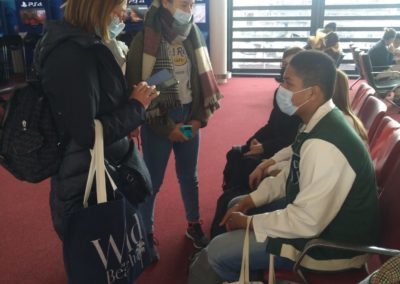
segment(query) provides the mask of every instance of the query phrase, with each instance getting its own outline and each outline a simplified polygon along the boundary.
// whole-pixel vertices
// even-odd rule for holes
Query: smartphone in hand
[[[192,130],[192,125],[182,125],[180,128],[181,132],[188,138],[192,138],[193,135]]]
[[[151,76],[147,81],[148,85],[155,85],[160,91],[160,89],[164,89],[170,87],[179,83],[174,77],[171,73],[171,72],[166,69],[162,69]]]

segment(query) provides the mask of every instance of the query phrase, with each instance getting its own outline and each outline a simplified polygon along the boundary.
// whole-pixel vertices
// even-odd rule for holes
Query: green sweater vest
[[[286,198],[287,204],[292,203],[299,192],[298,178],[301,174],[299,169],[300,159],[300,150],[304,142],[308,139],[321,139],[333,144],[341,151],[356,174],[355,180],[350,191],[337,215],[325,229],[315,238],[321,238],[326,240],[361,245],[372,245],[377,243],[379,230],[379,214],[377,189],[373,165],[367,150],[359,136],[349,124],[340,110],[335,108],[323,117],[309,133],[300,133],[292,145],[293,153],[290,172],[286,186]],[[282,253],[283,246],[293,250],[293,256],[300,252],[310,239],[298,238],[300,239],[268,238],[267,251],[275,255],[282,255],[288,258],[288,253]],[[316,248],[311,250],[308,256],[317,261],[324,260],[335,260],[350,259],[360,254],[346,251],[323,248]],[[304,265],[308,268],[325,270],[322,266]],[[331,265],[328,270],[336,270]],[[350,262],[344,262],[346,267]],[[338,269],[344,268],[339,265]]]

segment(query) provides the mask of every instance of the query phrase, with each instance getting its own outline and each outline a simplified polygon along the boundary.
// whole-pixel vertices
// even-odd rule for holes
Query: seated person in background
[[[256,271],[268,269],[269,263],[269,253],[275,256],[275,267],[279,269],[292,269],[293,263],[308,241],[315,238],[320,238],[338,242],[362,245],[373,245],[377,243],[379,235],[378,217],[379,212],[376,181],[372,162],[363,141],[346,120],[342,112],[336,108],[331,99],[333,94],[336,77],[336,69],[331,59],[323,53],[314,51],[303,51],[294,56],[285,72],[284,82],[277,92],[279,106],[289,115],[298,115],[305,125],[293,143],[293,154],[290,166],[286,167],[277,176],[265,178],[255,191],[244,197],[228,211],[223,220],[229,231],[213,239],[206,248],[201,251],[189,270],[189,284],[201,283],[214,284],[224,280],[236,282],[240,274],[243,243],[249,209],[261,207],[281,198],[285,198],[286,204],[283,209],[252,216],[249,249],[250,275],[254,275]],[[366,255],[325,248],[316,248],[306,255],[302,262],[302,267],[315,270],[331,271],[362,267],[368,259]]]
[[[303,50],[302,48],[294,46],[295,47],[292,47],[286,48],[284,52],[283,53],[281,65],[281,68],[279,76],[274,79],[281,84],[283,81],[283,75],[286,68],[293,56],[297,53]]]
[[[331,32],[336,32],[337,30],[337,26],[335,22],[330,22],[326,24],[323,29],[318,29],[317,32],[321,32],[327,34]]]
[[[335,86],[335,90],[333,95],[332,100],[336,107],[342,111],[346,119],[363,141],[368,148],[368,136],[363,124],[357,116],[351,110],[350,102],[349,85],[347,75],[341,70],[337,69],[337,77]],[[257,166],[255,170],[249,175],[249,186],[254,189],[258,186],[262,179],[268,176],[275,175],[281,171],[290,161],[292,154],[292,147],[288,146],[276,153],[269,159],[265,160]]]
[[[245,145],[241,146],[234,146],[227,154],[227,163],[224,170],[224,178],[223,185],[224,193],[219,197],[215,214],[211,228],[211,238],[226,231],[224,226],[220,226],[219,224],[227,209],[227,205],[230,200],[235,197],[249,192],[248,183],[249,175],[262,160],[270,157],[276,152],[292,143],[298,130],[301,121],[297,116],[292,117],[287,115],[280,110],[276,103],[276,94],[274,94],[273,108],[267,124],[261,128],[252,136],[248,139]],[[295,54],[302,50],[300,47],[293,47],[286,50],[283,55],[282,64],[283,70]]]
[[[393,64],[399,65],[400,63],[400,33],[398,32],[397,32],[394,40],[392,44],[389,48],[389,51],[394,55],[394,59]]]
[[[332,32],[336,32],[337,28],[336,23],[334,22],[330,22],[323,28],[322,29],[318,29],[315,36],[311,36],[308,38],[307,43],[304,49],[309,49],[324,50],[325,47],[324,42],[324,38],[328,33]]]
[[[382,71],[388,69],[391,64],[392,66],[393,60],[393,54],[389,51],[388,47],[393,43],[396,35],[396,30],[392,28],[385,28],[383,36],[381,40],[376,43],[370,48],[368,52],[374,72]]]
[[[343,54],[340,48],[339,43],[339,38],[336,32],[330,32],[325,36],[324,41],[324,45],[325,47],[324,52],[330,56],[334,61],[337,68],[339,66],[343,58]]]
[[[396,80],[396,81],[400,80],[400,33],[396,33],[396,35],[393,42],[388,48],[389,53],[391,54],[390,56],[392,59],[391,65],[387,68],[375,75],[375,79],[379,80],[380,81],[388,81]],[[399,84],[400,86],[400,81]]]

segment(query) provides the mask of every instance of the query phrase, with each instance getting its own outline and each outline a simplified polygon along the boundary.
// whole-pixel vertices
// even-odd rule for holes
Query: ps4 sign
[[[128,0],[128,5],[142,4],[146,4],[146,1],[144,0]]]
[[[18,19],[18,32],[25,32],[37,34],[42,34],[43,26],[46,20],[50,15],[48,12],[49,9],[47,0],[32,0],[28,1],[24,0],[17,0],[16,11],[16,15]]]
[[[43,2],[41,1],[22,1],[20,5],[21,8],[43,8],[44,6]]]

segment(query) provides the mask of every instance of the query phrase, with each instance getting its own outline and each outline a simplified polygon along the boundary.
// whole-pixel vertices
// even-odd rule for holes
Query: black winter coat
[[[56,122],[65,142],[65,148],[61,165],[58,174],[51,179],[50,205],[54,227],[61,238],[63,237],[66,217],[71,213],[82,208],[83,194],[90,162],[89,149],[94,145],[94,118],[98,119],[102,122],[104,131],[105,155],[107,159],[111,155],[113,160],[121,159],[126,155],[129,148],[129,143],[126,135],[145,122],[145,110],[141,103],[135,100],[130,100],[124,77],[112,54],[97,36],[74,27],[63,21],[48,22],[45,34],[36,47],[35,56],[35,66],[40,72],[43,87],[49,99]]]

